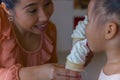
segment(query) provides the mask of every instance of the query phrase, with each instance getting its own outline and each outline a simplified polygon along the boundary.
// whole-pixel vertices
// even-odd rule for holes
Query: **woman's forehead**
[[[35,3],[33,2],[41,3],[41,4],[45,3],[49,1],[52,1],[50,0],[21,0],[19,1],[23,4]]]
[[[18,6],[23,8],[27,6],[31,7],[30,6],[40,5],[38,6],[46,4],[48,2],[53,0],[20,0],[20,1],[17,5],[16,3],[17,7],[18,7]]]

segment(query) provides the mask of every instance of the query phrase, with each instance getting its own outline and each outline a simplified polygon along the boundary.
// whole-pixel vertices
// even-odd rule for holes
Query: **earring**
[[[9,16],[8,19],[9,21],[13,21],[15,19],[11,16]]]

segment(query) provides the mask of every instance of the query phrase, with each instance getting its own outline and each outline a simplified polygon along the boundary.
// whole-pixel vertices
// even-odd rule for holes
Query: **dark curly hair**
[[[0,5],[2,1],[0,0]]]

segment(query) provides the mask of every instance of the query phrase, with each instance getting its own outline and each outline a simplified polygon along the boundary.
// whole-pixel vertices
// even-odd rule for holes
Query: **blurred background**
[[[81,0],[83,1],[79,3],[82,5],[77,4],[80,2],[77,0],[53,0],[54,4],[54,13],[51,19],[55,24],[57,28],[57,51],[60,65],[61,64],[65,64],[66,58],[66,57],[69,53],[70,49],[71,51],[72,45],[72,41],[71,36],[72,32],[75,27],[77,21],[82,20],[83,16],[87,14],[87,7],[89,0]],[[99,75],[99,73],[106,60],[106,58],[105,54],[97,54],[99,55],[95,55],[91,62],[86,68],[84,72],[82,72],[83,80],[97,80],[97,79]]]

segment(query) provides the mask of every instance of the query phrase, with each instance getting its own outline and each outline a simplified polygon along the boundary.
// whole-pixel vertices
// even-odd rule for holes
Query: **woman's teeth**
[[[39,30],[43,30],[42,31],[46,29],[47,25],[38,25],[36,26]]]

